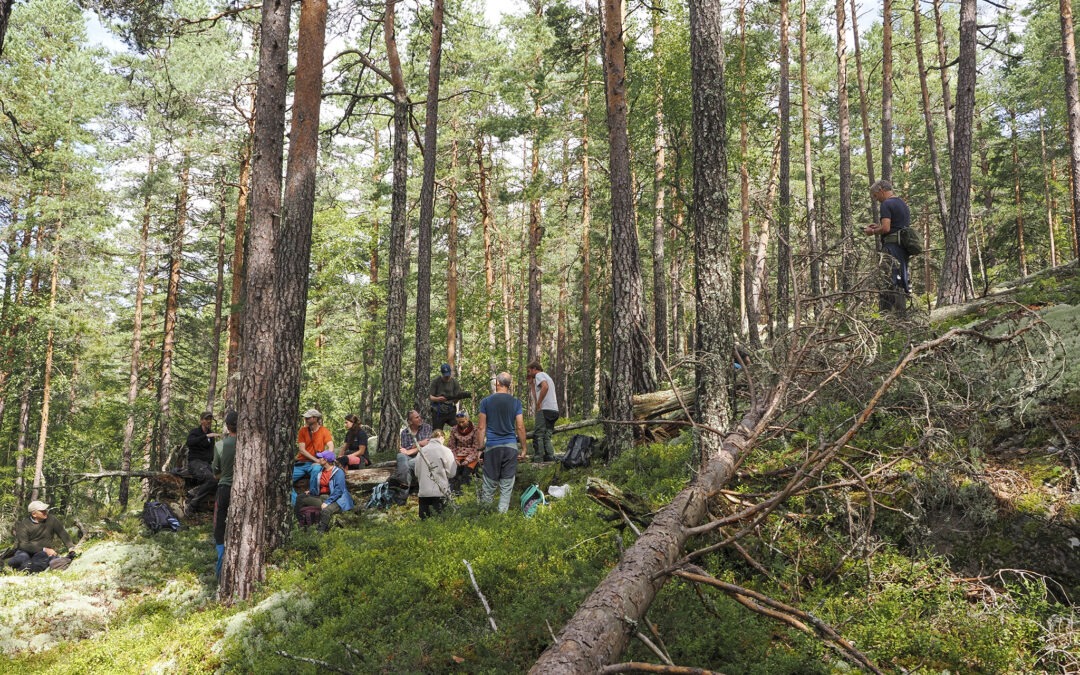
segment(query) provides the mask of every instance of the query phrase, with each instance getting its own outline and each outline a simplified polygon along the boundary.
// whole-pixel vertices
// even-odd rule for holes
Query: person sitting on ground
[[[360,468],[372,465],[368,453],[368,436],[362,427],[358,416],[354,414],[348,414],[345,418],[346,431],[343,448],[344,454],[337,460],[343,469]]]
[[[457,464],[450,449],[443,444],[444,437],[442,430],[435,430],[429,443],[419,450],[414,468],[418,481],[419,517],[424,519],[443,510],[449,500],[451,492],[449,479],[456,475]]]
[[[457,466],[456,474],[451,482],[451,487],[455,494],[459,494],[461,487],[469,482],[474,474],[479,461],[479,449],[481,445],[481,439],[478,428],[471,421],[466,410],[460,410],[456,416],[457,424],[451,428],[448,446],[454,454]]]
[[[189,432],[186,442],[186,446],[188,450],[187,461],[189,473],[198,481],[198,485],[187,493],[188,500],[184,509],[184,516],[189,518],[194,515],[202,499],[216,491],[217,483],[211,468],[214,452],[214,439],[219,437],[219,434],[210,432],[214,421],[213,412],[207,411],[200,416],[200,424]]]
[[[440,376],[431,381],[429,389],[429,399],[431,403],[432,428],[441,429],[447,425],[455,424],[456,401],[465,396],[456,378],[452,378],[452,369],[449,364],[445,363],[440,366]]]
[[[214,523],[214,539],[217,556],[215,568],[216,577],[220,577],[223,557],[228,510],[231,502],[231,485],[233,478],[233,470],[236,451],[236,435],[238,416],[237,411],[230,411],[225,416],[226,436],[216,444],[214,458],[211,467],[217,479],[217,491],[215,500]]]
[[[316,468],[310,475],[308,492],[297,499],[296,506],[298,517],[300,509],[304,507],[317,507],[322,509],[318,528],[322,533],[328,531],[331,519],[337,513],[351,510],[354,506],[354,502],[347,489],[344,471],[336,463],[336,457],[333,450],[325,450],[316,454]]]
[[[311,408],[304,413],[305,425],[299,429],[297,439],[298,453],[295,457],[292,478],[294,482],[303,476],[310,475],[318,466],[316,454],[325,450],[334,450],[334,443],[330,430],[322,425],[322,415],[317,409]]]
[[[49,513],[49,505],[35,499],[28,506],[28,517],[17,522],[13,529],[14,538],[13,555],[5,561],[7,566],[20,571],[42,571],[48,568],[61,569],[67,566],[64,560],[69,562],[75,553],[75,546],[70,536],[59,519]],[[54,548],[58,537],[67,549],[67,556],[62,559]]]
[[[400,433],[400,445],[394,477],[403,487],[410,487],[413,470],[416,460],[416,455],[419,449],[427,445],[432,435],[432,426],[424,422],[417,410],[410,410],[406,419],[407,423]]]

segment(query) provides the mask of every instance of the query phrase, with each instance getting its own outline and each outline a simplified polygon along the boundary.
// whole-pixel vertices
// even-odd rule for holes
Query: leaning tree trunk
[[[143,467],[148,470],[159,468],[169,455],[173,374],[173,361],[175,354],[176,330],[178,318],[183,241],[187,222],[190,174],[190,161],[186,151],[182,161],[180,188],[176,201],[175,226],[172,236],[169,271],[163,332],[162,355],[158,393],[158,411],[157,438],[149,466]]]
[[[248,236],[241,374],[238,396],[239,429],[236,468],[227,523],[226,549],[219,593],[220,600],[241,600],[250,597],[265,576],[265,562],[272,541],[277,538],[287,486],[285,452],[291,445],[296,410],[282,411],[290,386],[283,377],[290,366],[282,362],[295,356],[295,349],[278,344],[285,320],[276,280],[282,276],[276,255],[288,214],[282,213],[281,180],[288,65],[290,6],[289,0],[268,0],[262,4],[261,35],[252,167],[252,222]],[[303,100],[295,101],[303,110]],[[301,283],[306,288],[306,273]]]
[[[434,215],[435,181],[437,154],[437,131],[444,1],[434,0],[431,18],[432,23],[430,48],[423,156],[423,175],[421,185],[418,231],[417,285],[414,378],[414,407],[423,415],[430,405],[429,397],[431,340],[430,335],[432,224]]]
[[[1080,88],[1078,84],[1076,51],[1072,5],[1071,0],[1060,0],[1061,25],[1068,131],[1070,146],[1070,159],[1069,163],[1071,196],[1072,243],[1074,255],[1080,256],[1080,238],[1078,234],[1080,219]]]
[[[958,64],[954,144],[951,155],[951,177],[949,218],[945,232],[945,252],[937,301],[939,306],[964,302],[973,297],[967,236],[970,216],[971,160],[975,101],[977,18],[976,0],[961,0],[960,25],[960,52]]]
[[[44,463],[50,414],[52,371],[55,343],[55,333],[52,319],[55,311],[60,253],[60,235],[63,224],[62,219],[57,227],[50,276],[50,290],[48,312],[50,323],[47,333],[44,366],[43,393],[38,436],[38,444],[35,461],[34,483],[31,490],[30,499],[35,500],[44,496],[45,485],[44,474]]]
[[[841,289],[846,292],[852,289],[855,281],[856,263],[853,239],[854,233],[852,210],[852,189],[850,135],[847,86],[847,68],[844,0],[836,0],[837,58],[837,68],[839,157],[841,268]]]
[[[393,169],[389,250],[386,337],[381,380],[381,404],[378,448],[382,450],[396,448],[397,434],[402,418],[399,408],[400,386],[406,305],[405,280],[409,254],[406,244],[407,223],[408,131],[409,107],[397,48],[394,21],[395,0],[387,0],[384,18],[384,34],[394,91],[392,158]]]
[[[231,272],[230,312],[228,322],[228,347],[226,359],[226,389],[225,404],[227,409],[236,409],[236,384],[239,379],[241,331],[243,321],[245,262],[244,255],[251,173],[252,144],[255,121],[253,111],[248,122],[249,127],[248,136],[241,149],[238,184],[238,192]],[[255,93],[252,89],[250,104],[252,112],[255,106]]]
[[[129,385],[127,395],[127,418],[125,424],[122,449],[121,470],[126,473],[131,471],[132,447],[136,412],[135,405],[138,396],[139,382],[139,360],[141,347],[143,312],[149,239],[149,229],[151,218],[151,191],[147,189],[144,199],[142,225],[140,236],[140,250],[133,315],[130,369],[129,370]],[[127,508],[129,497],[129,477],[125,475],[121,478],[119,488],[119,500],[122,510]],[[152,152],[149,162],[148,176],[154,173],[154,158]]]

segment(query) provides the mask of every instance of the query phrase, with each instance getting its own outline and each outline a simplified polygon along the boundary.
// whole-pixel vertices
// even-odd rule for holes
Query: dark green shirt
[[[428,393],[432,396],[443,396],[450,398],[459,396],[462,392],[461,388],[456,378],[451,377],[446,381],[440,376],[431,381]]]
[[[218,485],[231,485],[233,477],[233,470],[236,451],[236,436],[227,436],[216,445],[213,462],[211,467],[214,474],[219,476],[218,481]]]
[[[74,547],[72,540],[60,520],[50,514],[44,521],[36,522],[29,516],[14,525],[15,548],[34,555],[46,548],[55,548],[55,540],[57,536],[69,550]]]

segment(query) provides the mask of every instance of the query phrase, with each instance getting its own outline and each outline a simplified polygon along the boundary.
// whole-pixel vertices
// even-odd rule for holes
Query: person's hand
[[[323,509],[327,508],[327,504],[326,503],[322,503],[324,504],[321,504],[321,509]]]
[[[443,396],[437,396],[436,399],[437,402],[445,402],[447,401],[447,397]]]
[[[518,461],[523,461],[527,459],[527,453],[524,449],[521,451],[519,451],[518,457]]]
[[[55,557],[57,552],[53,549],[46,547],[45,546],[42,550],[49,556],[51,557]]]

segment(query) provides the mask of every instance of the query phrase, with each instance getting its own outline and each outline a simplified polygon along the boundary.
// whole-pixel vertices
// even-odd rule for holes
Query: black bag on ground
[[[562,466],[568,469],[590,466],[591,461],[591,457],[593,446],[596,440],[589,436],[579,434],[573,436],[568,444],[566,452],[562,460]]]
[[[152,535],[164,529],[168,529],[174,532],[178,531],[181,526],[180,522],[169,506],[161,502],[155,501],[150,501],[145,504],[142,514],[142,520]]]

